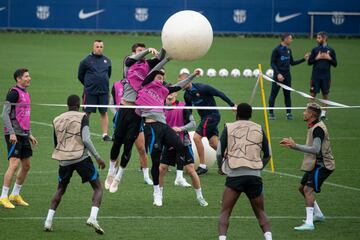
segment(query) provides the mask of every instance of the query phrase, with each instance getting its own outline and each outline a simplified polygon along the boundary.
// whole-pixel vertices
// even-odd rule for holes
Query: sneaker
[[[305,224],[300,225],[302,226],[294,227],[294,230],[303,231],[311,231],[315,229],[315,228],[313,224],[309,225],[311,224],[303,223]]]
[[[20,195],[16,195],[16,196],[11,194],[9,197],[9,200],[14,202],[17,204],[15,205],[25,206],[29,206],[29,204],[23,200],[23,199]]]
[[[10,209],[14,209],[16,207],[10,202],[9,198],[0,198],[0,205],[3,205],[4,208]]]
[[[293,120],[294,119],[292,114],[291,113],[287,113],[286,115],[286,119],[289,120]]]
[[[179,178],[181,179],[177,179],[174,181],[174,185],[177,186],[179,186],[187,188],[191,187],[191,184],[188,183],[185,178]]]
[[[203,197],[199,197],[198,199],[197,197],[198,203],[199,201],[200,206],[204,207],[208,206],[208,204],[204,198]]]
[[[208,172],[208,169],[206,168],[199,167],[196,169],[196,173],[199,175],[200,175],[204,174]]]
[[[162,195],[159,193],[155,193],[153,194],[154,198],[153,205],[158,206],[156,207],[161,207],[162,205]]]
[[[119,187],[120,180],[116,179],[114,179],[111,184],[109,188],[109,192],[111,193],[115,193],[118,189],[118,185]]]
[[[323,214],[322,216],[314,215],[313,218],[313,222],[324,222],[325,221],[325,217]]]
[[[153,185],[153,181],[149,178],[144,178],[144,180],[145,184],[149,185]]]
[[[108,136],[109,135],[104,135],[102,138],[103,141],[112,141],[112,137]]]
[[[108,174],[105,181],[104,185],[106,190],[110,190],[109,189],[114,179],[114,176],[110,174]]]
[[[270,120],[276,120],[275,114],[273,113],[269,113],[268,118]]]
[[[52,221],[50,221],[46,220],[44,224],[44,231],[49,232],[53,231],[52,225]]]
[[[101,234],[101,235],[104,234],[104,230],[102,229],[98,223],[99,222],[95,219],[90,217],[87,221],[86,223],[87,225],[92,227],[94,228],[96,233]]]

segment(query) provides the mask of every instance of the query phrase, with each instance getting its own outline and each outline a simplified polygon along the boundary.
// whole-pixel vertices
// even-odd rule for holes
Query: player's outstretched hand
[[[200,74],[200,69],[199,71],[198,69],[194,71],[194,75],[199,76]]]
[[[232,110],[234,113],[237,113],[237,105],[235,103]]]
[[[280,145],[284,147],[292,148],[295,147],[296,144],[294,140],[290,137],[288,138],[284,138],[280,141]]]
[[[158,51],[154,48],[150,48],[148,49],[149,53],[150,53],[154,56],[158,55]]]
[[[218,174],[221,175],[225,175],[225,174],[220,167],[219,169],[218,167]]]
[[[308,51],[306,54],[305,52],[304,58],[307,62],[308,61],[310,54]]]
[[[98,158],[100,159],[96,159],[96,161],[100,169],[104,169],[105,167],[105,163],[102,159]]]

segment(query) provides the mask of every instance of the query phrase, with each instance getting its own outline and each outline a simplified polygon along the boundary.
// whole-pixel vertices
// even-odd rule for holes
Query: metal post
[[[314,38],[313,37],[314,31],[314,15],[312,15],[314,14],[310,15],[310,39]]]

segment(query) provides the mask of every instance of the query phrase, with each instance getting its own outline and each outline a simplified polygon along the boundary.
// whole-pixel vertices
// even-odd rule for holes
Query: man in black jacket
[[[278,46],[273,49],[271,57],[271,66],[274,71],[274,80],[281,83],[291,87],[291,81],[290,66],[296,65],[301,63],[307,60],[309,56],[309,52],[305,54],[304,58],[294,61],[293,59],[292,52],[289,46],[293,40],[291,33],[285,33],[281,35],[281,42]],[[293,119],[291,112],[291,98],[289,90],[283,89],[284,96],[285,100],[285,106],[287,107],[286,112],[286,116],[289,121]],[[277,83],[273,82],[270,96],[269,101],[269,107],[274,107],[275,103],[275,100],[280,89],[280,87]],[[276,120],[275,115],[273,109],[269,109],[269,120]]]
[[[92,105],[108,105],[109,99],[109,79],[111,75],[111,60],[103,55],[104,44],[102,40],[95,40],[93,44],[93,50],[91,54],[90,54],[80,62],[78,73],[78,78],[80,82],[84,85],[83,100],[83,104]],[[102,130],[103,135],[102,137],[104,141],[111,141],[111,137],[108,136],[108,121],[107,108],[99,108],[100,116],[100,122]],[[96,112],[96,107],[85,107],[84,110],[90,118],[91,112]]]
[[[316,97],[316,95],[321,89],[322,95],[324,100],[327,100],[330,89],[331,79],[331,75],[330,70],[331,66],[336,67],[337,63],[336,54],[334,49],[328,46],[327,41],[328,37],[326,32],[319,32],[316,39],[318,46],[313,49],[308,60],[308,65],[313,65],[312,73],[311,77],[310,86],[310,92],[311,96]],[[326,110],[323,108],[321,112],[321,120],[326,119]],[[326,104],[323,104],[323,107],[326,107]]]

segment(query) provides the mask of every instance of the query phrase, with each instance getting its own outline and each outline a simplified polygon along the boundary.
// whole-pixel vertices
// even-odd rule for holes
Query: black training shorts
[[[10,143],[9,138],[10,140],[10,135],[5,135],[5,140],[7,145],[8,153],[7,159],[9,160],[12,157],[23,159],[28,158],[32,156],[32,151],[31,144],[29,138],[29,136],[22,136],[16,135],[17,139],[17,143],[15,144]]]
[[[196,130],[196,133],[203,137],[207,137],[209,139],[214,136],[219,136],[218,125],[220,121],[220,115],[218,114],[211,114],[209,115],[201,118],[201,121]]]
[[[323,183],[329,176],[333,171],[331,170],[329,170],[324,167],[316,165],[314,169],[311,171],[309,171],[305,172],[301,181],[301,185],[305,186],[305,185],[314,189],[315,192],[317,193],[321,192],[321,186]]]
[[[80,176],[82,180],[82,183],[94,181],[99,177],[98,171],[96,169],[90,157],[87,157],[87,158],[77,163],[65,166],[59,166],[59,178],[58,176],[59,183],[61,183],[65,185],[69,183],[74,171],[76,171]]]
[[[225,186],[234,190],[239,193],[240,193],[244,192],[247,196],[250,200],[251,199],[258,197],[262,194],[263,188],[262,180],[260,177],[254,176],[239,176],[237,177],[227,177],[226,180]]]
[[[108,105],[109,103],[109,95],[107,94],[103,94],[95,95],[84,93],[83,96],[83,104],[86,105]],[[91,113],[95,113],[96,111],[96,107],[84,107],[84,112]],[[107,112],[107,107],[99,107],[98,109],[100,113],[104,113]]]

